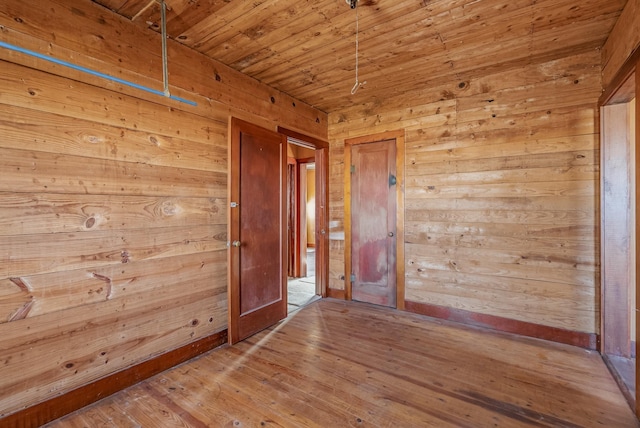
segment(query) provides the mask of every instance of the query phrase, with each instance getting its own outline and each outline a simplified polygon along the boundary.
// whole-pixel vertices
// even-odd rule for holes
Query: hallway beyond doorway
[[[289,278],[287,286],[288,293],[288,314],[289,314],[321,298],[316,293],[315,260],[315,248],[307,248],[307,276],[300,278]]]

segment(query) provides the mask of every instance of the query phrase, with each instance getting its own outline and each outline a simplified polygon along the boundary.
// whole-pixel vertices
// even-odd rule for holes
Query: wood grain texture
[[[603,78],[603,85],[606,89],[612,82],[629,57],[640,47],[640,1],[636,0],[629,0],[626,4],[623,11],[611,32],[602,50]]]
[[[599,161],[597,104],[601,91],[598,52],[556,58],[547,62],[523,66],[517,71],[507,69],[453,85],[419,89],[421,101],[413,105],[403,96],[387,99],[384,105],[362,105],[329,114],[332,163],[338,181],[338,173],[346,174],[345,142],[368,135],[372,131],[405,130],[405,300],[591,335],[599,333],[599,216]],[[343,257],[339,247],[343,221],[342,195],[331,191],[333,207],[330,222],[335,225],[332,258],[337,261]],[[343,289],[337,282],[330,282],[330,288]]]
[[[570,331],[559,328],[543,326],[510,319],[470,312],[460,309],[455,309],[429,304],[410,301],[406,301],[406,307],[407,311],[424,315],[435,318],[462,323],[468,325],[492,329],[515,334],[547,340],[597,351],[600,347],[600,339],[598,335]]]
[[[634,234],[632,205],[633,201],[632,190],[632,180],[635,174],[628,159],[636,158],[630,147],[636,143],[630,122],[636,119],[629,116],[631,112],[628,104],[602,106],[602,140],[601,149],[602,153],[601,204],[602,238],[601,253],[602,275],[602,305],[603,353],[627,358],[631,358],[631,321],[630,288],[636,279],[631,275],[631,265],[636,262],[631,238]]]
[[[190,106],[2,48],[0,52],[0,311],[0,418],[55,398],[163,354],[227,329],[227,228],[228,118],[231,113],[274,130],[279,125],[326,141],[326,114],[170,40],[171,93],[197,102]],[[5,42],[154,88],[161,88],[160,35],[147,31],[90,1],[36,2],[11,0],[0,5],[0,38]]]
[[[363,1],[358,3],[359,80],[368,82],[356,95],[349,93],[354,81],[356,12],[344,4],[329,0],[306,3],[293,1],[225,2],[218,1],[196,2],[168,1],[167,25],[169,37],[182,47],[189,47],[230,67],[321,109],[331,113],[353,106],[372,103],[384,104],[388,99],[400,94],[413,105],[420,99],[415,90],[451,82],[469,81],[493,74],[499,70],[515,69],[575,54],[585,53],[602,48],[626,1],[527,0],[470,2],[465,0],[399,1]],[[160,8],[143,0],[127,1],[99,0],[100,3],[140,26],[156,32],[160,29]]]
[[[217,347],[226,343],[227,339],[226,330],[220,332],[204,338],[121,371],[39,404],[0,419],[0,424],[17,428],[26,428],[42,426],[52,421],[133,385]],[[128,419],[113,412],[109,412],[109,420],[120,426],[126,426]]]
[[[151,124],[148,131],[140,130],[141,125],[129,126],[106,120],[101,124],[95,123],[96,117],[87,120],[46,113],[35,109],[17,107],[14,100],[14,105],[2,104],[0,108],[2,115],[0,122],[1,141],[0,146],[9,149],[19,149],[39,151],[49,151],[53,153],[119,161],[137,162],[153,165],[175,167],[179,165],[193,169],[214,172],[226,172],[226,122],[209,121],[202,138],[188,135],[195,123],[189,123],[186,117],[173,119],[183,124],[176,133],[168,132],[160,134],[161,129]],[[82,116],[89,117],[86,107]],[[87,86],[82,89],[91,92],[94,91]],[[65,120],[65,127],[60,127],[61,120]]]
[[[394,426],[449,427],[506,426],[513,427],[601,426],[638,427],[635,417],[596,351],[481,329],[363,304],[325,299],[306,307],[284,322],[232,347],[221,348],[115,395],[53,423],[48,427],[87,426],[124,421],[125,425],[158,426],[222,426],[341,427],[354,426],[371,427]]]
[[[635,224],[635,252],[636,256],[635,265],[635,273],[636,283],[640,275],[640,263],[638,263],[638,257],[640,254],[640,247],[638,244],[640,237],[640,217],[636,214],[640,212],[640,198],[637,197],[637,193],[640,188],[640,169],[636,166],[640,164],[640,149],[638,146],[640,142],[640,104],[637,95],[634,106],[635,114],[635,124],[634,128],[636,137],[634,154],[636,167],[634,181],[636,191],[635,204],[635,211],[636,215]],[[640,309],[640,294],[636,285],[635,290],[635,298],[631,308],[635,315],[632,319],[636,322],[632,329],[636,334],[631,338],[635,343],[635,355],[637,359],[637,348],[639,340],[640,326],[640,316],[637,314]],[[635,375],[635,383],[636,391],[640,391],[640,370],[636,370]],[[640,417],[640,400],[636,400],[635,405],[635,414]],[[640,73],[635,72],[636,88],[640,88]],[[640,59],[637,59],[637,65],[640,64]]]
[[[6,2],[0,12],[0,24],[11,41],[15,41],[18,45],[99,71],[120,75],[125,79],[157,89],[162,88],[161,38],[159,34],[139,27],[95,3],[81,0],[49,2],[50,7],[45,9],[35,0],[22,2],[14,1]],[[187,47],[169,40],[168,49],[171,90],[178,95],[197,98],[198,107],[194,108],[186,105],[176,107],[190,111],[209,109],[216,114],[224,113],[220,119],[226,121],[227,115],[233,112],[243,117],[256,115],[284,126],[326,139],[326,114],[303,102],[246,76],[222,63],[199,54]],[[82,73],[68,70],[57,66],[52,68],[45,62],[9,52],[1,49],[0,58],[39,68],[46,68],[57,74],[104,87],[115,87],[101,79],[88,77]],[[132,91],[115,84],[116,89],[144,97],[140,91]],[[162,97],[152,96],[149,100],[160,103],[166,102]],[[179,103],[169,102],[170,106],[174,107]],[[287,115],[281,115],[281,111],[287,111]]]

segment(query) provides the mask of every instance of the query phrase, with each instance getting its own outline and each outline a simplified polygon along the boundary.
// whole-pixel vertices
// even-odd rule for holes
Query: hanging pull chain
[[[360,83],[358,79],[359,63],[359,57],[358,53],[359,49],[359,41],[358,36],[359,30],[358,7],[358,0],[355,1],[356,17],[356,41],[355,46],[356,44],[355,59],[355,84],[351,90],[351,94],[354,95],[360,87],[365,85],[367,82],[365,81]]]

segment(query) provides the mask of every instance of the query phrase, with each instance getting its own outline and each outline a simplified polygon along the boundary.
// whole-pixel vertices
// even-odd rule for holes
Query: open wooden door
[[[236,343],[274,324],[287,316],[286,285],[286,227],[287,223],[286,196],[286,137],[277,133],[237,119],[231,118],[230,166],[229,183],[230,192],[229,225],[229,343]]]

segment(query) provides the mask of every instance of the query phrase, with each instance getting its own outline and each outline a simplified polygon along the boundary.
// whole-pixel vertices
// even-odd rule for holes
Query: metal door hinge
[[[350,170],[351,174],[354,174],[356,169],[355,165],[351,165]]]
[[[239,206],[240,205],[236,202],[230,202],[230,206],[231,208],[235,208]]]
[[[352,283],[356,281],[356,276],[353,272],[350,276],[350,280]]]

